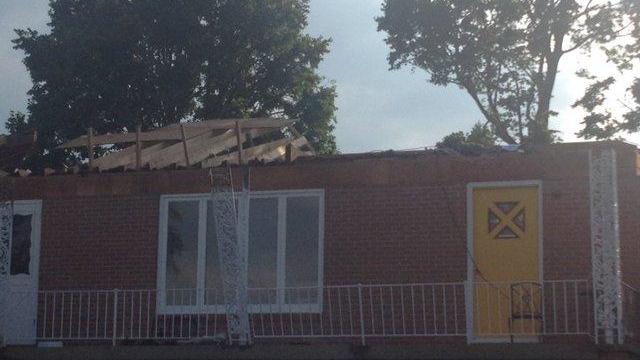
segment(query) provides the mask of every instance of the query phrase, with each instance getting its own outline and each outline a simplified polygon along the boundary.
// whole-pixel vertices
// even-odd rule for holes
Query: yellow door
[[[477,188],[473,189],[473,258],[470,264],[474,270],[473,307],[473,328],[475,336],[481,338],[501,337],[517,335],[533,335],[539,333],[541,324],[541,297],[539,259],[539,251],[538,186],[524,186],[517,187]]]

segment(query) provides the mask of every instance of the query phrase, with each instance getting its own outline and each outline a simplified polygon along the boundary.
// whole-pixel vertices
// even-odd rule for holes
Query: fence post
[[[118,300],[118,294],[119,290],[114,288],[113,293],[113,308],[112,329],[112,346],[116,346],[117,328],[117,322]]]
[[[363,311],[362,289],[362,284],[359,283],[358,286],[359,311],[360,324],[361,344],[363,347],[365,344],[365,329]]]
[[[6,299],[8,295],[4,290],[0,296],[0,349],[6,347],[6,334],[8,326],[6,324],[6,318],[5,318],[7,310],[7,306],[5,305],[9,302]],[[1,283],[6,280],[1,278],[0,278],[0,289],[3,287]]]

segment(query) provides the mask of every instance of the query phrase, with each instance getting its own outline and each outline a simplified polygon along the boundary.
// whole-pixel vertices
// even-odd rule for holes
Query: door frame
[[[38,293],[39,289],[39,281],[41,246],[42,235],[41,231],[42,223],[42,200],[14,200],[12,206],[17,207],[25,207],[29,209],[34,216],[33,219],[33,228],[32,233],[34,237],[32,240],[32,256],[30,266],[33,266],[33,280],[32,287],[28,289],[23,289],[34,296],[33,302],[36,306],[33,310],[37,321],[33,325],[33,331],[34,337],[25,342],[22,338],[19,345],[24,344],[35,344],[37,340]],[[5,286],[10,287],[6,290],[11,292],[11,282],[8,277],[12,275],[7,274],[7,282]],[[10,267],[11,257],[11,244],[9,244],[9,265]],[[6,324],[0,324],[3,328]],[[6,321],[4,317],[2,321]],[[3,331],[7,331],[6,327]]]
[[[475,189],[507,188],[528,187],[537,187],[538,193],[538,257],[539,283],[543,283],[543,221],[543,184],[542,180],[519,180],[517,181],[475,182],[467,183],[467,190],[466,199],[467,204],[466,208],[467,232],[467,277],[465,283],[465,303],[467,338],[467,343],[478,343],[507,342],[511,340],[511,336],[490,338],[478,338],[474,336],[473,327],[474,287],[475,270],[473,264],[475,263],[474,258],[474,198],[473,194]]]

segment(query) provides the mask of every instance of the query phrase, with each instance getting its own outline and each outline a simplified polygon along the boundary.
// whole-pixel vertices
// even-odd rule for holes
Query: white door
[[[9,244],[9,270],[2,280],[4,307],[2,314],[2,331],[5,343],[9,345],[20,345],[35,344],[36,339],[38,283],[40,239],[41,201],[15,201],[13,207],[13,224]]]

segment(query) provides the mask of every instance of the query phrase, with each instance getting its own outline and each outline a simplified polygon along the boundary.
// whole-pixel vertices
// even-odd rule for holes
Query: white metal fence
[[[626,339],[636,343],[640,342],[640,291],[626,283],[622,283],[622,297],[623,313],[622,319],[624,331],[624,335]]]
[[[473,331],[476,336],[576,335],[593,334],[593,296],[590,284],[587,280],[552,280],[541,283],[533,282],[503,283],[476,283],[473,290],[473,319],[474,327]]]
[[[477,283],[472,286],[463,282],[335,286],[249,290],[251,331],[254,338],[351,338],[365,343],[367,338],[413,337],[509,336],[520,335],[552,336],[559,335],[593,335],[593,307],[591,287],[587,280],[546,281],[542,284],[528,283],[509,284]],[[224,310],[220,296],[207,289],[203,297],[194,289],[165,291],[137,289],[133,290],[46,290],[38,292],[37,340],[52,340],[75,341],[109,341],[180,340],[225,339],[226,329]]]

